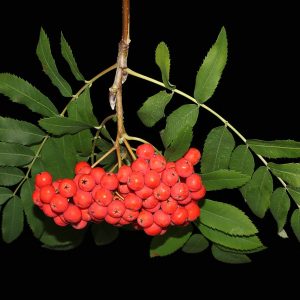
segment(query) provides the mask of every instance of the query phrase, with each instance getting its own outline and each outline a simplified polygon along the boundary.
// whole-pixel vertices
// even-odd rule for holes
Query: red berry
[[[118,187],[118,192],[122,194],[127,194],[131,191],[130,190],[127,184],[119,184]]]
[[[34,190],[33,195],[32,193],[32,197],[34,204],[40,207],[44,206],[43,205],[43,204],[40,199],[40,190],[36,190],[38,189]]]
[[[59,186],[62,180],[63,179],[59,179],[57,180],[52,182],[52,186],[54,187],[56,193],[59,193]]]
[[[199,150],[195,148],[190,148],[186,153],[184,156],[184,158],[191,162],[192,165],[196,165],[200,160],[201,158],[201,154]]]
[[[35,185],[40,188],[42,188],[44,186],[51,185],[52,181],[52,176],[49,172],[45,171],[36,175],[35,180]]]
[[[146,172],[144,178],[144,182],[146,186],[153,189],[157,187],[160,183],[161,177],[159,173],[154,170],[150,170]]]
[[[127,183],[128,180],[130,175],[131,175],[132,171],[131,167],[130,167],[126,165],[122,165],[119,169],[117,175],[117,179],[118,177],[119,182],[123,183]]]
[[[161,210],[159,210],[155,212],[153,216],[154,220],[155,223],[161,227],[167,227],[169,226],[171,222],[171,218],[169,214],[166,213]]]
[[[161,178],[163,183],[164,183],[169,186],[173,186],[174,185],[178,182],[179,178],[179,176],[175,170],[174,168],[167,168],[169,169],[165,169],[162,173],[162,177]]]
[[[43,186],[40,190],[40,201],[44,203],[50,203],[53,196],[56,194],[55,191],[54,187],[51,185],[45,185],[47,186]]]
[[[100,167],[94,167],[96,168],[92,168],[90,175],[94,178],[96,184],[100,184],[101,179],[105,173],[106,173],[104,169]]]
[[[150,168],[148,163],[145,159],[141,158],[137,158],[136,160],[132,162],[131,168],[133,172],[141,172],[145,174]]]
[[[166,167],[165,165],[165,169],[174,168],[175,170],[175,162],[167,162]]]
[[[71,224],[80,222],[81,218],[81,211],[76,205],[70,204],[66,210],[63,214],[63,216],[67,222],[71,223],[73,223]]]
[[[89,174],[83,174],[79,177],[78,182],[78,187],[83,191],[88,192],[92,190],[95,186],[96,184],[95,180],[93,176]]]
[[[182,200],[186,199],[189,195],[190,193],[187,185],[185,184],[187,183],[179,182],[172,186],[171,191],[171,196],[176,200]]]
[[[82,209],[86,209],[93,203],[93,199],[91,194],[90,192],[86,192],[82,190],[78,190],[76,194],[74,195],[73,200],[75,205]]]
[[[121,217],[118,224],[123,225],[121,226],[126,225],[130,224],[130,221],[125,220],[122,216],[122,219]]]
[[[154,236],[161,234],[162,230],[162,228],[158,225],[156,223],[152,223],[152,225],[146,228],[144,228],[144,231],[147,235]]]
[[[159,210],[161,206],[160,202],[158,202],[158,203],[154,208],[150,208],[144,209],[149,212],[154,213],[158,210]]]
[[[195,201],[193,201],[191,202],[185,206],[186,211],[187,209],[188,215],[188,221],[190,221],[191,222],[196,220],[200,215],[200,208]]]
[[[96,202],[100,205],[104,206],[108,206],[112,201],[113,199],[113,195],[111,191],[107,189],[100,187],[102,188],[97,189],[96,193],[94,194],[94,198]]]
[[[192,192],[200,190],[202,186],[202,181],[201,176],[195,173],[186,178],[186,183],[190,191],[192,191]]]
[[[115,199],[117,200],[114,200],[109,204],[107,208],[108,208],[108,213],[111,217],[118,218],[122,217],[126,209],[126,208],[123,202],[119,200]]]
[[[119,182],[117,178],[116,174],[112,173],[106,173],[102,178],[100,183],[102,187],[106,188],[107,189],[113,191],[111,190],[116,190],[118,186]]]
[[[185,178],[191,175],[194,171],[193,166],[190,161],[189,161],[184,158],[180,158],[182,159],[177,160],[175,164],[175,169],[179,176]]]
[[[206,190],[205,186],[202,186],[200,190],[199,191],[191,192],[190,194],[192,199],[198,201],[204,198],[205,194],[206,194]]]
[[[171,191],[170,187],[165,184],[162,182],[161,181],[160,185],[153,190],[153,194],[158,200],[162,201],[166,200],[170,197]]]
[[[171,197],[166,200],[162,202],[161,203],[161,207],[162,211],[168,214],[173,214],[176,210],[178,206],[178,202],[174,199]]]
[[[142,189],[142,188],[144,185],[144,178],[143,173],[139,172],[133,172],[130,176],[128,180],[127,184],[129,188],[135,191]]]
[[[88,163],[84,161],[82,161],[78,162],[75,166],[74,171],[76,175],[80,173],[81,170],[85,167],[90,167],[89,163]]]
[[[87,226],[87,222],[88,221],[82,220],[77,223],[76,224],[72,224],[72,227],[75,229],[79,230],[85,228]]]
[[[139,211],[134,211],[130,209],[126,209],[122,217],[122,219],[126,220],[127,222],[131,222],[137,219],[138,215],[139,215]]]
[[[91,217],[89,213],[89,209],[81,209],[82,219],[83,220],[89,222],[87,221],[91,221]]]
[[[100,220],[104,219],[107,214],[107,207],[102,206],[94,202],[94,204],[93,202],[89,208],[89,213],[91,217],[95,220]]]
[[[153,214],[151,212],[143,210],[143,211],[140,212],[137,219],[137,222],[140,226],[144,228],[148,227],[152,225],[154,221],[153,218]]]
[[[69,205],[68,199],[59,194],[55,194],[52,198],[50,205],[52,210],[57,213],[61,213],[65,212]]]
[[[105,218],[105,220],[108,224],[115,225],[119,223],[121,219],[121,217],[112,217],[111,215],[107,214]]]
[[[165,158],[161,155],[157,154],[154,154],[152,158],[150,160],[149,164],[151,169],[157,171],[157,172],[161,172],[165,169],[166,163],[167,163]]]
[[[64,197],[69,198],[75,195],[75,194],[77,190],[76,183],[71,179],[66,178],[66,179],[61,180],[60,184],[59,185],[59,193]]]
[[[133,193],[129,193],[124,199],[124,204],[126,208],[132,210],[137,211],[141,209],[142,205],[142,199]]]
[[[62,218],[60,217],[62,216],[57,216],[53,218],[54,222],[59,226],[64,227],[68,225],[68,223]]]
[[[51,207],[50,204],[44,204],[41,208],[45,215],[49,217],[53,218],[57,216],[57,213],[54,212]]]
[[[143,201],[143,207],[147,209],[152,209],[156,207],[159,203],[159,200],[152,195],[150,196],[144,200]]]
[[[192,201],[191,195],[189,194],[185,199],[176,201],[179,203],[177,204],[179,204],[183,206],[184,206]]]
[[[171,215],[171,221],[176,225],[183,225],[187,220],[188,216],[188,212],[184,207],[178,206],[178,207],[175,212]]]
[[[151,196],[153,192],[153,189],[150,188],[145,185],[142,187],[143,188],[137,191],[135,191],[135,194],[142,199],[145,199]]]
[[[150,160],[154,154],[155,150],[153,146],[150,144],[142,144],[138,146],[136,150],[136,153],[139,158]]]

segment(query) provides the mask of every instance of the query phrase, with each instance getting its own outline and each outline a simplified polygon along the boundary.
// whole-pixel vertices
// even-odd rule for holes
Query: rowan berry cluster
[[[71,179],[66,178],[53,181],[51,174],[43,171],[35,176],[35,189],[32,196],[34,202],[43,211],[45,215],[52,218],[57,225],[62,226],[70,225],[76,229],[82,229],[87,226],[89,221],[97,223],[104,221],[115,226],[120,226],[131,224],[137,229],[142,229],[148,235],[155,235],[164,234],[170,225],[185,225],[197,219],[200,215],[200,208],[196,202],[204,198],[206,191],[200,176],[194,172],[194,166],[200,161],[201,155],[197,149],[191,147],[183,157],[174,162],[167,162],[163,156],[155,152],[154,147],[149,144],[141,144],[136,150],[137,159],[133,161],[131,165],[122,165],[116,173],[107,172],[101,167],[92,167],[86,162],[78,162],[75,167],[75,177]]]

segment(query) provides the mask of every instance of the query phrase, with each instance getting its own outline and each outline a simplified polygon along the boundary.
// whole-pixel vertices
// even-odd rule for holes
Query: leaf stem
[[[114,151],[116,150],[116,147],[114,146],[109,150],[94,163],[91,167],[93,168],[97,165],[107,157]]]
[[[223,122],[225,126],[231,129],[244,143],[249,147],[247,140],[236,128],[219,114],[215,111],[206,105],[201,103],[198,103],[196,99],[180,90],[174,88],[173,92],[178,94],[188,99],[198,105],[198,106],[203,108],[212,114],[216,117],[222,122]],[[165,88],[165,86],[163,82],[157,80],[139,73],[128,68],[127,69],[127,73],[134,76],[153,83],[157,85],[161,86]],[[256,155],[265,166],[269,169],[268,164],[268,162],[260,155],[254,152]],[[287,184],[279,177],[273,174],[279,181],[283,186],[286,190],[287,188]]]
[[[134,160],[136,160],[136,155],[134,154],[130,145],[126,138],[123,138],[123,141],[132,158]]]

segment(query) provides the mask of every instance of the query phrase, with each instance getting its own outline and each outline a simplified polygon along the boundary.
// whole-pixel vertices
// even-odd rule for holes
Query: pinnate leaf
[[[296,208],[292,214],[291,219],[291,226],[294,233],[297,238],[297,239],[300,243],[300,208],[297,209]]]
[[[282,231],[287,219],[287,215],[290,207],[290,200],[285,188],[281,187],[278,187],[273,193],[271,197],[270,204],[270,210],[277,223],[278,228],[278,232]]]
[[[287,188],[287,190],[294,201],[299,207],[300,205],[300,188],[295,188],[291,186],[288,185]]]
[[[95,243],[98,246],[102,246],[107,245],[111,243],[115,240],[116,240],[119,234],[119,232],[118,228],[111,225],[105,222],[103,222],[99,224],[93,224],[92,227],[92,232]]]
[[[12,74],[4,73],[0,73],[0,92],[9,98],[13,102],[22,104],[26,106],[31,110],[44,116],[53,116],[59,114],[56,108],[50,100],[50,99],[40,92],[39,90],[23,79],[16,76]]]
[[[172,99],[173,93],[168,93],[165,91],[160,91],[160,92],[150,97],[145,101],[140,109],[139,109],[137,113],[140,119],[143,123],[145,126],[150,127],[154,126],[159,120],[165,116],[164,111],[166,106],[170,101]]]
[[[195,88],[194,93],[194,97],[199,103],[203,103],[209,99],[213,94],[218,84],[220,79],[227,60],[227,38],[224,26],[221,30],[215,43],[209,51],[202,64],[197,74]]]
[[[169,80],[170,66],[170,57],[169,50],[167,46],[164,42],[160,42],[157,47],[156,50],[155,55],[155,59],[156,63],[159,67],[161,71],[162,75],[162,79],[164,84],[166,88],[170,89],[174,89],[176,87],[175,86],[170,84]]]
[[[236,147],[232,153],[230,160],[229,168],[247,175],[252,176],[255,166],[254,158],[251,152],[246,145],[240,145]]]
[[[56,64],[51,52],[50,44],[49,39],[42,27],[41,28],[38,45],[36,51],[38,57],[42,65],[43,69],[43,71],[47,74],[51,81],[53,85],[57,87],[62,95],[66,97],[71,97],[72,95],[72,90],[70,86],[66,80],[59,74]]]
[[[254,140],[247,140],[247,143],[252,150],[256,153],[263,156],[263,157],[272,158],[299,158],[300,156],[300,142],[299,142],[292,140],[278,140],[270,141],[258,140],[252,139]]]
[[[258,232],[255,226],[245,214],[238,208],[227,203],[224,203],[207,199],[206,199],[201,207],[201,211],[200,222],[205,225],[209,227],[223,232],[230,235],[243,235],[241,236],[253,235]]]
[[[245,254],[239,254],[234,252],[226,251],[214,244],[213,244],[211,248],[212,253],[215,259],[222,262],[232,264],[237,264],[250,263],[251,261],[251,259]]]
[[[243,185],[250,180],[251,177],[249,176],[233,170],[224,169],[220,169],[212,172],[201,174],[202,179],[205,187],[207,191],[211,191],[225,189],[231,189],[239,187]]]
[[[27,164],[31,162],[34,157],[34,153],[31,149],[26,146],[25,146],[18,144],[14,144],[10,143],[0,142],[0,165],[3,166],[22,166]]]
[[[12,191],[7,188],[3,187],[0,187],[0,205],[2,205],[13,196],[13,195]]]
[[[70,66],[71,71],[76,79],[80,81],[84,81],[84,77],[83,76],[80,72],[79,70],[75,59],[71,48],[67,42],[63,35],[63,33],[61,33],[61,51],[62,55]]]
[[[178,250],[184,245],[191,235],[192,233],[192,229],[191,225],[187,225],[189,226],[181,227],[173,226],[169,228],[165,234],[160,236],[156,236],[152,239],[150,247],[150,257],[162,256],[166,256],[173,253]]]
[[[273,182],[272,177],[267,167],[261,166],[254,173],[250,181],[245,185],[241,188],[241,192],[245,200],[252,211],[257,217],[263,218],[266,212],[270,205],[270,200],[273,190]]]
[[[209,243],[205,237],[201,234],[192,234],[189,239],[184,245],[182,249],[183,252],[192,254],[193,253],[199,253],[205,250],[209,245]]]
[[[207,137],[204,145],[202,157],[201,162],[201,172],[206,173],[214,171],[221,169],[228,169],[229,164],[230,160],[231,154],[235,146],[235,142],[233,137],[231,133],[226,126],[220,126],[212,129],[209,133]]]
[[[12,186],[16,184],[22,180],[25,176],[25,174],[19,169],[15,167],[12,167],[8,166],[6,167],[0,167],[0,186]]]
[[[10,199],[3,209],[2,222],[2,235],[3,239],[6,243],[10,243],[12,242],[19,237],[23,230],[24,222],[24,217],[22,204],[21,200],[18,196],[14,195],[12,199]]]

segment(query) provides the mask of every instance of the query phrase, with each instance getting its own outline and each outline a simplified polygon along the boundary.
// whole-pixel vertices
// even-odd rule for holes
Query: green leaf
[[[93,113],[93,108],[92,103],[90,97],[90,93],[89,89],[86,89],[79,97],[71,102],[68,107],[68,116],[72,119],[77,120],[75,121],[80,121],[91,126],[92,127],[98,126],[98,122],[96,118]]]
[[[138,115],[140,119],[145,126],[150,127],[154,126],[157,122],[165,116],[164,111],[166,106],[170,101],[172,99],[173,93],[168,93],[165,91],[160,91],[160,92],[150,97],[144,102],[142,106],[137,112]]]
[[[48,139],[43,148],[40,154],[41,159],[45,169],[51,173],[55,179],[60,178],[74,178],[74,167],[76,163],[76,150],[73,143],[72,136],[67,135],[59,138],[52,138]]]
[[[291,217],[291,226],[294,233],[297,238],[297,239],[300,243],[300,209],[298,208],[299,209],[295,209]]]
[[[179,249],[184,245],[191,235],[192,233],[192,229],[191,225],[187,225],[189,226],[182,227],[178,227],[174,226],[169,228],[165,234],[160,236],[156,236],[152,239],[150,247],[150,257],[163,256],[165,256],[173,253]]]
[[[111,243],[115,240],[116,240],[119,234],[119,229],[105,222],[103,222],[99,224],[93,224],[92,227],[92,232],[94,240],[96,245],[99,246],[107,245]]]
[[[232,264],[237,264],[250,263],[251,261],[251,259],[245,254],[238,254],[234,252],[225,251],[218,247],[217,245],[213,244],[211,248],[212,253],[215,259],[222,262]]]
[[[169,146],[165,151],[164,154],[165,158],[169,161],[173,161],[177,160],[183,156],[189,148],[191,144],[193,136],[193,131],[191,127],[187,126],[183,127],[178,130],[178,137],[177,139],[172,141],[172,142]]]
[[[5,206],[3,211],[2,222],[2,235],[3,239],[6,243],[10,243],[12,242],[19,237],[23,230],[24,221],[24,217],[21,199],[17,196],[15,195]]]
[[[64,227],[60,227],[55,224],[52,219],[47,218],[45,224],[45,229],[43,233],[40,238],[40,240],[44,245],[44,247],[53,250],[60,250],[58,251],[68,250],[72,249],[80,245],[82,241],[85,234],[85,230],[76,230],[70,226]]]
[[[155,59],[156,63],[159,67],[161,71],[162,75],[162,79],[164,84],[166,88],[170,89],[174,89],[175,87],[174,85],[170,84],[169,80],[170,66],[170,57],[169,50],[167,46],[164,42],[160,42],[157,47],[156,50],[155,55]]]
[[[230,131],[224,126],[218,126],[220,127],[213,128],[208,135],[205,142],[201,162],[201,169],[202,173],[208,173],[220,169],[227,169],[229,165],[231,154],[235,146],[235,142],[233,137]]]
[[[295,202],[296,204],[300,206],[300,188],[296,188],[289,186],[287,186],[287,190],[292,198]]]
[[[16,76],[12,74],[4,73],[0,73],[0,92],[6,96],[13,102],[22,104],[26,106],[31,110],[44,116],[53,116],[59,114],[56,108],[50,100],[50,99],[40,92],[39,90],[23,79]]]
[[[80,81],[84,81],[84,77],[83,76],[80,72],[79,70],[76,62],[71,48],[67,42],[63,35],[63,33],[61,33],[61,51],[62,55],[70,66],[71,71],[76,79]]]
[[[226,252],[234,253],[239,254],[248,254],[257,253],[267,249],[268,248],[263,245],[260,247],[254,249],[248,250],[239,250],[226,247],[222,245],[219,245],[218,243],[217,247]]]
[[[248,217],[241,210],[236,207],[229,204],[211,200],[206,199],[201,207],[201,211],[200,222],[205,225],[209,227],[223,232],[227,234],[234,235],[241,235],[245,236],[249,235],[253,235],[257,233],[257,229]]]
[[[191,254],[198,253],[199,253],[205,250],[209,245],[209,243],[205,237],[201,234],[192,234],[189,239],[185,244],[182,249],[183,252]]]
[[[195,124],[197,120],[199,112],[198,106],[193,104],[187,104],[183,105],[174,111],[167,117],[166,126],[164,130],[161,134],[162,141],[166,149],[171,147],[170,152],[174,152],[174,144],[178,145],[182,144],[180,152],[184,149],[187,149],[190,145],[190,132]],[[178,156],[178,152],[172,155],[174,156]]]
[[[211,191],[225,189],[231,189],[239,187],[243,185],[250,180],[251,176],[243,174],[233,170],[221,169],[219,170],[203,174],[201,174],[202,179],[205,187],[207,191]]]
[[[35,155],[33,151],[29,148],[25,146],[18,144],[14,144],[2,142],[0,142],[0,165],[3,166],[22,166],[27,164],[31,162],[33,159]]]
[[[205,224],[199,223],[198,227],[202,234],[208,239],[213,242],[232,249],[240,250],[245,251],[252,250],[260,248],[264,246],[256,235],[252,236],[236,236],[230,235],[225,233],[211,228],[204,225]]]
[[[236,147],[232,153],[229,165],[229,168],[247,175],[252,176],[255,166],[254,158],[251,152],[246,145],[240,145]]]
[[[39,125],[45,129],[48,132],[55,135],[73,134],[79,132],[83,130],[91,127],[90,125],[77,120],[65,117],[49,117],[51,118],[46,118],[39,120]]]
[[[12,186],[20,182],[25,176],[25,175],[20,169],[13,167],[0,167],[0,186]]]
[[[270,205],[270,200],[273,190],[273,182],[272,177],[267,167],[262,166],[257,169],[254,173],[250,181],[246,185],[241,188],[241,192],[245,200],[252,211],[257,217],[263,218],[266,212]]]
[[[45,133],[40,129],[36,126],[28,122],[16,120],[15,119],[0,117],[0,140],[5,142],[16,143],[24,145],[30,145],[38,143],[45,137]]]
[[[268,167],[271,169],[272,173],[288,183],[289,184],[295,187],[300,187],[300,163],[293,163],[279,164],[271,163],[272,162],[268,163]]]
[[[202,64],[197,74],[195,88],[194,93],[194,97],[199,103],[203,103],[209,99],[213,94],[218,84],[220,79],[227,60],[227,38],[224,26],[221,30],[215,43],[209,51]]]
[[[299,142],[292,140],[281,140],[267,141],[254,139],[252,140],[247,140],[247,143],[252,150],[256,153],[264,157],[277,159],[275,158],[299,158],[300,156],[300,142]]]
[[[271,197],[270,204],[270,210],[273,216],[277,223],[278,227],[278,232],[282,231],[287,219],[287,215],[290,207],[290,200],[285,188],[281,187],[278,187],[273,193]]]
[[[51,52],[50,43],[48,37],[43,29],[44,28],[41,28],[39,40],[38,45],[36,51],[36,53],[42,65],[43,69],[43,71],[47,74],[51,81],[53,85],[57,87],[62,95],[66,97],[71,97],[72,95],[72,90],[70,86],[66,80],[59,74],[56,64]]]
[[[13,195],[12,191],[7,188],[3,187],[0,187],[0,205],[2,205],[13,196]]]
[[[82,156],[90,156],[92,151],[92,144],[93,136],[90,130],[88,129],[81,131],[73,135],[73,143],[76,150]]]
[[[44,230],[44,224],[43,219],[45,219],[45,217],[41,210],[33,203],[32,196],[34,189],[34,183],[32,179],[30,180],[26,180],[22,186],[20,195],[22,202],[27,222],[33,233],[33,234],[36,238],[40,238]]]

